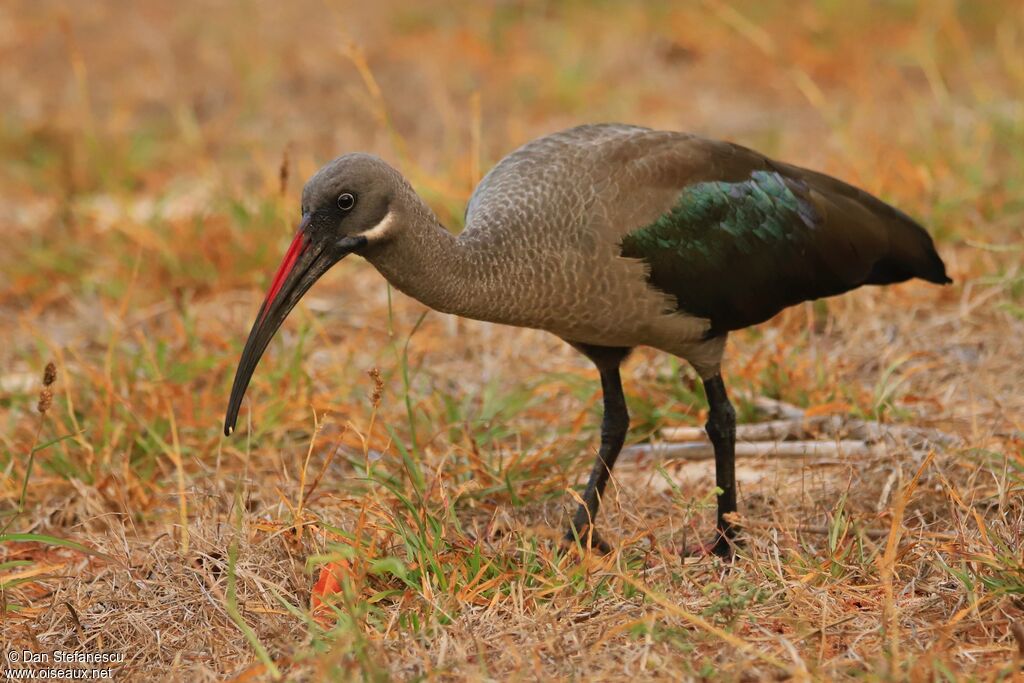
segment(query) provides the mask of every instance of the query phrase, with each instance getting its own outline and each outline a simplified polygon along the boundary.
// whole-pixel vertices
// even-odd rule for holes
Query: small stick
[[[783,526],[764,521],[751,520],[741,516],[737,513],[727,513],[724,518],[732,524],[750,530],[793,532],[821,535],[828,535],[833,531],[828,525],[813,525],[796,523]],[[866,536],[874,540],[885,539],[889,534],[889,530],[875,529],[858,529]]]
[[[770,522],[757,520],[752,520],[742,516],[738,513],[727,513],[724,518],[732,524],[750,530],[796,532],[820,535],[829,535],[833,530],[827,525],[813,525],[797,523],[784,526]],[[954,541],[958,539],[957,534],[942,532],[932,532],[920,530],[908,530],[906,536],[920,536],[932,539],[946,541]],[[889,529],[856,528],[852,529],[855,533],[859,532],[874,540],[886,539],[890,533]]]
[[[817,416],[809,418],[798,418],[775,420],[757,423],[736,425],[736,439],[742,441],[773,441],[804,437],[811,430],[820,427],[823,423],[840,420],[835,416]],[[669,442],[679,442],[702,441],[707,439],[705,429],[698,427],[684,426],[680,427],[668,427],[661,430],[662,440]]]
[[[689,426],[678,426],[676,427],[665,427],[660,430],[660,435],[663,440],[667,442],[687,442],[702,441],[707,438],[705,428]],[[740,429],[747,425],[737,425],[737,437],[738,439]]]
[[[741,441],[773,441],[806,437],[819,433],[831,436],[841,436],[873,443],[889,440],[903,440],[918,446],[928,442],[945,446],[958,443],[959,438],[934,429],[897,425],[884,425],[875,421],[869,421],[837,415],[819,415],[807,417],[801,415],[786,418],[737,426],[737,439]],[[660,432],[664,442],[686,442],[707,441],[707,436],[703,428],[691,426],[665,427]]]
[[[735,454],[737,458],[771,457],[778,458],[852,457],[873,455],[879,452],[877,448],[863,441],[857,440],[842,440],[838,441],[792,441],[770,442],[736,443]],[[640,456],[651,456],[663,458],[675,458],[694,461],[714,459],[714,447],[708,442],[689,442],[666,444],[637,444],[623,450],[623,455]]]
[[[788,419],[802,419],[804,416],[804,411],[798,407],[780,400],[770,398],[763,396],[754,396],[749,399],[751,404],[761,412],[771,416]]]

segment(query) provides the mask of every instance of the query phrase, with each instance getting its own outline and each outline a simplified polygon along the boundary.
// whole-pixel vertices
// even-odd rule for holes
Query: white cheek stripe
[[[389,232],[392,227],[394,219],[394,213],[389,211],[382,220],[373,227],[359,234],[370,242],[381,239]]]

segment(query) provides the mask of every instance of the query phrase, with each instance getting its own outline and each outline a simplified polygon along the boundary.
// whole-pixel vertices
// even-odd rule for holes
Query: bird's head
[[[328,269],[347,255],[385,244],[396,236],[404,222],[397,219],[398,209],[395,200],[406,184],[400,174],[378,158],[364,154],[350,154],[338,158],[321,168],[305,185],[302,196],[302,217],[293,240],[272,280],[265,298],[259,310],[237,367],[225,421],[225,434],[230,435],[234,428],[243,397],[255,368],[269,343],[288,314],[306,292]]]

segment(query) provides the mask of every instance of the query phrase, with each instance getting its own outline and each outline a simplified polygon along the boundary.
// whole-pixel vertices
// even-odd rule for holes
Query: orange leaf
[[[317,580],[311,592],[311,609],[314,613],[326,611],[325,598],[341,591],[340,578],[351,571],[351,566],[346,560],[335,561],[322,566]]]

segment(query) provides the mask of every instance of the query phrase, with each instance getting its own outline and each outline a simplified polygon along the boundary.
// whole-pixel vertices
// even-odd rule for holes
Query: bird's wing
[[[929,234],[913,219],[871,195],[827,175],[774,161],[741,146],[680,135],[671,142],[639,143],[642,149],[619,152],[629,158],[612,194],[623,211],[609,210],[605,221],[618,223],[614,229],[621,232],[621,254],[647,264],[650,285],[675,297],[681,312],[711,320],[711,336],[762,322],[794,303],[838,294],[865,284],[886,284],[916,277],[938,283],[950,282]]]

